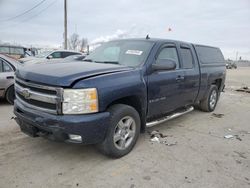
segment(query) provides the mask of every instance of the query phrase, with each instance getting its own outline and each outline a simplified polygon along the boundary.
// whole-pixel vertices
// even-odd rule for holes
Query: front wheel
[[[218,89],[216,85],[211,85],[211,86],[206,97],[205,98],[205,99],[200,102],[200,106],[201,110],[205,111],[206,112],[210,112],[214,111],[215,108],[217,104],[219,97],[219,93]]]
[[[10,86],[7,91],[6,93],[6,97],[7,101],[11,104],[14,104],[15,95],[14,86]]]
[[[107,134],[105,139],[102,143],[98,145],[98,149],[104,154],[111,157],[115,158],[119,158],[129,153],[133,148],[136,143],[137,140],[140,132],[140,117],[137,111],[132,107],[127,105],[121,104],[116,104],[118,105],[111,106],[108,110],[110,113],[110,123]]]

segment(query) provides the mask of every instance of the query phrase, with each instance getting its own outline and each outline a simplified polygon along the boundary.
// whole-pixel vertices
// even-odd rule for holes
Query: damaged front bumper
[[[45,137],[51,140],[67,142],[75,143],[92,144],[100,143],[104,140],[108,126],[110,113],[109,112],[105,112],[93,114],[81,115],[55,115],[43,112],[28,108],[23,105],[16,100],[14,106],[14,114],[17,116],[16,121],[20,127],[21,131],[27,134],[32,137],[36,137],[41,136]]]

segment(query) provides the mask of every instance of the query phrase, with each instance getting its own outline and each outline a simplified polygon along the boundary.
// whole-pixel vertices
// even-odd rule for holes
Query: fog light
[[[80,135],[76,135],[70,134],[69,135],[70,140],[77,141],[78,142],[82,142],[82,137]]]

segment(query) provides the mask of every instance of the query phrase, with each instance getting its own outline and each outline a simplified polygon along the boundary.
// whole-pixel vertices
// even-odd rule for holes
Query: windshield
[[[39,58],[43,58],[48,57],[46,56],[52,52],[53,51],[46,51],[42,52],[35,56],[35,57]]]
[[[127,66],[134,67],[138,66],[144,62],[150,51],[154,43],[149,41],[137,41],[121,40],[119,41],[113,41],[105,43],[101,46],[99,47],[84,59],[84,61],[94,62],[95,63],[106,63],[123,65]]]

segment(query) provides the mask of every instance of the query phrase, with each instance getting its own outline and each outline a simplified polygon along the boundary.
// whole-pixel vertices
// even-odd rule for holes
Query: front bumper
[[[14,112],[17,117],[16,120],[22,131],[32,137],[43,136],[51,140],[68,142],[88,144],[94,144],[102,142],[105,138],[109,122],[109,118],[110,114],[109,112],[105,112],[93,114],[81,115],[58,115],[50,114],[28,108],[24,106],[15,99]],[[82,142],[78,142],[70,139],[68,135],[78,135],[82,137]]]

